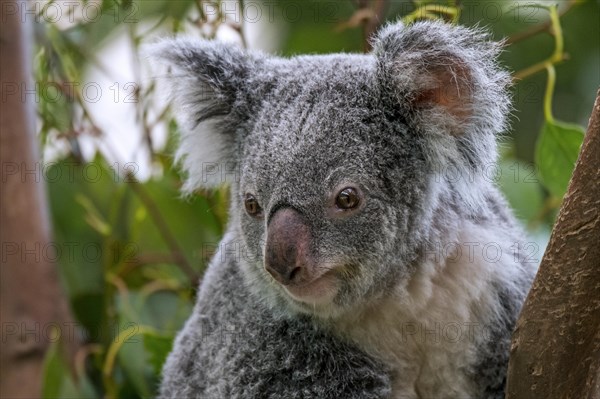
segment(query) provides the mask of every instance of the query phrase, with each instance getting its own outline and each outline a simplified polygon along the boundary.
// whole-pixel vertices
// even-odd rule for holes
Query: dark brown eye
[[[246,194],[244,199],[244,203],[246,211],[250,216],[257,217],[261,215],[262,211],[262,209],[259,204],[255,197],[251,194]]]
[[[348,187],[340,191],[337,196],[335,201],[336,205],[339,209],[345,210],[349,210],[355,208],[360,204],[360,200],[358,192],[354,188]]]

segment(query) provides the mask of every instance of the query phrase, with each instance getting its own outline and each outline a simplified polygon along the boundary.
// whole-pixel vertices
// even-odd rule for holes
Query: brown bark
[[[2,89],[0,124],[0,160],[2,175],[0,195],[0,230],[1,252],[0,281],[0,325],[2,329],[2,339],[0,345],[0,398],[35,398],[40,396],[42,369],[45,352],[53,339],[52,326],[62,335],[62,340],[72,349],[76,343],[72,333],[73,326],[66,301],[59,284],[56,270],[50,255],[50,226],[46,199],[37,149],[37,140],[34,129],[34,93],[24,91],[34,89],[32,78],[31,14],[24,16],[25,1],[11,1],[1,0],[0,5],[2,21],[0,25],[0,70]]]
[[[513,337],[508,372],[507,399],[538,398],[600,398],[600,89],[599,91],[578,160],[539,270],[521,313]]]

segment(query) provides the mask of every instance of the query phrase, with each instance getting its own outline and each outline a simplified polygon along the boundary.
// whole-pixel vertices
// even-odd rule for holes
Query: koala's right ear
[[[160,85],[169,94],[172,104],[172,110],[180,128],[181,138],[176,157],[188,175],[182,190],[188,194],[198,188],[216,187],[226,182],[226,176],[236,176],[235,170],[237,166],[235,151],[240,127],[250,116],[249,104],[245,90],[248,86],[248,77],[261,58],[257,54],[247,52],[234,46],[214,41],[186,38],[166,39],[148,48],[149,57],[168,67],[167,73]]]

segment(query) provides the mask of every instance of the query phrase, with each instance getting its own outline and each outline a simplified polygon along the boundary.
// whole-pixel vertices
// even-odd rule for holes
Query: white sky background
[[[101,66],[91,65],[83,75],[83,81],[79,86],[87,88],[82,93],[86,105],[94,121],[104,134],[99,137],[84,134],[79,137],[79,142],[83,156],[88,160],[92,159],[99,148],[111,165],[117,165],[120,173],[126,163],[133,162],[137,165],[136,177],[143,181],[153,174],[143,136],[143,129],[138,118],[138,104],[132,100],[132,90],[139,84],[141,94],[161,72],[149,66],[149,60],[135,51],[129,37],[127,24],[123,24],[116,29],[94,54]],[[268,18],[252,19],[257,22],[246,22],[242,26],[248,48],[272,52],[277,51],[283,38],[282,32],[285,27],[268,21]],[[47,21],[55,21],[62,29],[76,23],[83,13],[72,5],[74,1],[58,1],[42,15]],[[167,134],[166,123],[161,122],[154,125],[151,134],[155,152],[162,150],[166,142]],[[45,149],[44,158],[45,162],[57,160],[68,148],[65,142],[56,141]],[[153,103],[149,110],[149,121],[153,121],[166,105],[166,101],[159,91],[150,95]],[[217,32],[217,39],[241,45],[240,37],[234,29],[223,24]],[[144,35],[142,46],[155,41],[162,37],[170,36],[171,32],[165,27]],[[137,34],[149,31],[158,21],[145,21],[135,24]],[[200,30],[188,23],[185,34],[201,36]],[[232,15],[231,10],[236,10],[237,1],[229,1],[228,16]],[[39,11],[48,1],[31,2]],[[67,17],[65,10],[74,9],[74,18]],[[191,8],[190,18],[196,17],[197,9]],[[139,61],[139,75],[135,70]],[[55,17],[57,13],[62,13],[59,19]]]

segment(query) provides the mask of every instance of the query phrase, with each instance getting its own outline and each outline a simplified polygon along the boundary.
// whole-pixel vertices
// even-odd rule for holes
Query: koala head
[[[436,22],[420,22],[407,27],[395,23],[384,28],[374,40],[374,53],[299,56],[287,59],[244,50],[216,42],[186,39],[168,40],[155,45],[154,54],[169,67],[168,84],[182,135],[178,156],[188,175],[184,188],[187,192],[227,182],[231,187],[230,231],[240,242],[243,254],[239,259],[248,283],[258,296],[277,309],[292,310],[327,318],[350,312],[355,306],[381,298],[410,278],[423,245],[435,223],[435,214],[449,207],[469,214],[480,203],[479,184],[463,184],[446,178],[442,172],[448,168],[472,175],[496,158],[495,134],[502,130],[509,103],[505,90],[509,76],[494,63],[499,49],[483,32]]]

